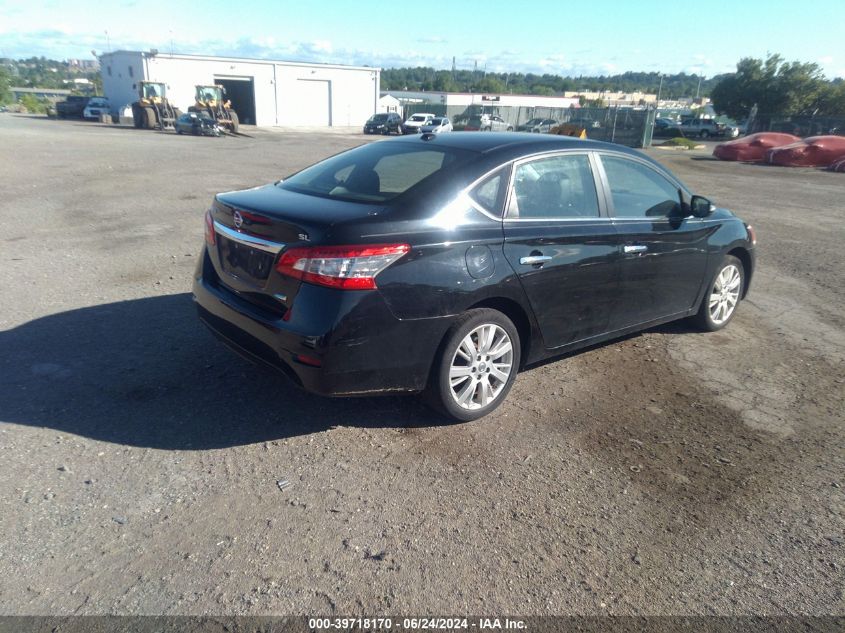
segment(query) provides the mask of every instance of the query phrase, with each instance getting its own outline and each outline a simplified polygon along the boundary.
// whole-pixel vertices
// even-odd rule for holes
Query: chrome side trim
[[[221,224],[215,220],[213,224],[215,232],[218,233],[231,240],[275,255],[279,253],[285,246],[285,244],[271,241],[262,238],[237,231]]]

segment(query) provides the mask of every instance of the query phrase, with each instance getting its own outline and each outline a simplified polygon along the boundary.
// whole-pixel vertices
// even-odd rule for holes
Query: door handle
[[[644,245],[624,245],[623,252],[626,254],[648,252],[648,246]]]
[[[532,256],[521,257],[519,261],[521,265],[540,265],[552,259],[552,256],[534,255],[530,255]]]

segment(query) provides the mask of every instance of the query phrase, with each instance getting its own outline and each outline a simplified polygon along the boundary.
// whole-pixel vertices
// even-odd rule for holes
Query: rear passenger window
[[[402,154],[396,154],[385,156],[375,164],[374,169],[380,180],[380,192],[390,197],[403,192],[430,175],[444,167],[444,153],[440,151],[416,151]]]
[[[612,195],[615,217],[626,218],[653,217],[667,217],[680,211],[680,191],[675,185],[650,167],[631,160],[608,156],[601,157]]]
[[[515,170],[513,190],[509,203],[508,217],[523,219],[566,218],[592,218],[600,216],[595,185],[589,159],[586,154],[558,156],[540,159],[518,165]]]
[[[498,197],[502,179],[502,173],[500,170],[498,173],[488,178],[477,186],[470,194],[472,198],[488,211],[495,214],[501,208],[497,206]]]

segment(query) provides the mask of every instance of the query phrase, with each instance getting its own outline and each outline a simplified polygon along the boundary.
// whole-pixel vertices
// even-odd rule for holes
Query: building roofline
[[[257,58],[234,57],[207,55],[173,54],[159,51],[153,56],[159,58],[180,60],[241,62],[288,65],[318,68],[332,68],[352,70],[359,70],[381,72],[381,67],[361,66],[327,63],[321,63],[300,61]],[[99,54],[100,60],[120,53],[126,54],[149,55],[149,51],[121,50]]]

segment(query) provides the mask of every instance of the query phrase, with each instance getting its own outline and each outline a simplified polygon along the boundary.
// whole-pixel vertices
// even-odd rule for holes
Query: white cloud
[[[184,37],[174,29],[172,36],[174,53],[205,54],[250,58],[376,66],[383,68],[425,66],[448,70],[452,65],[452,52],[420,42],[419,49],[374,48],[346,48],[327,40],[289,41],[268,36],[225,39],[203,39]],[[703,52],[667,62],[648,60],[631,65],[627,57],[613,57],[588,48],[561,54],[558,49],[536,57],[513,49],[493,50],[472,49],[457,55],[456,65],[461,70],[484,69],[496,73],[516,72],[540,74],[548,73],[568,76],[612,74],[629,70],[633,71],[692,72],[709,76],[734,70],[732,65],[717,64]],[[34,56],[62,59],[70,57],[89,58],[92,48],[102,53],[108,49],[104,32],[73,31],[64,24],[27,32],[6,30],[0,25],[0,51],[6,56],[16,58]],[[109,32],[111,49],[146,50],[157,48],[162,51],[170,51],[170,32],[166,27],[155,32]],[[845,75],[841,70],[834,74],[828,65],[828,75]]]

